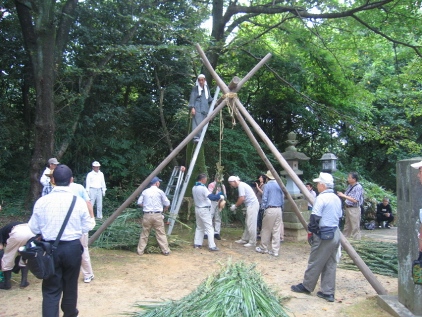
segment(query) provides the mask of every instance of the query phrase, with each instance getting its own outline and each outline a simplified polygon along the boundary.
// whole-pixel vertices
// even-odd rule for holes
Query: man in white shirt
[[[53,254],[55,262],[55,274],[42,282],[42,291],[43,295],[42,312],[42,317],[58,316],[60,299],[62,295],[61,308],[65,316],[78,316],[77,304],[78,280],[83,249],[80,240],[83,234],[88,232],[94,228],[95,224],[95,220],[89,213],[86,202],[82,198],[77,197],[73,210],[57,247]],[[55,241],[73,200],[73,193],[69,186],[73,178],[71,169],[65,165],[58,165],[53,172],[53,176],[56,184],[51,193],[38,199],[34,206],[33,213],[28,223],[29,227],[34,234],[41,234],[44,241],[48,241],[52,243]]]
[[[139,197],[137,204],[143,208],[142,232],[141,233],[137,249],[138,255],[143,255],[148,242],[148,240],[151,229],[154,229],[156,234],[156,238],[163,255],[168,256],[170,252],[167,239],[165,232],[163,211],[169,210],[170,202],[163,191],[159,189],[160,183],[162,180],[155,176],[150,183],[150,187],[144,190]]]
[[[238,198],[235,204],[233,204],[230,208],[231,211],[235,211],[240,205],[245,204],[246,208],[245,228],[241,240],[234,241],[237,243],[242,244],[246,247],[256,246],[257,230],[257,220],[259,208],[259,203],[257,198],[251,186],[245,183],[240,181],[239,177],[235,176],[230,176],[228,180],[229,184],[234,188],[238,188]]]
[[[218,201],[222,195],[218,194],[211,194],[206,185],[207,179],[207,174],[202,173],[197,176],[197,180],[194,187],[192,189],[192,194],[195,204],[196,227],[194,241],[194,248],[201,248],[204,238],[204,234],[206,234],[208,238],[208,245],[209,251],[219,251],[215,243],[214,238],[214,229],[212,223],[211,200]]]
[[[90,199],[93,206],[96,205],[97,218],[101,220],[103,216],[102,211],[102,200],[105,195],[106,189],[104,174],[100,170],[100,164],[97,160],[92,163],[92,171],[87,174],[86,181],[86,190],[89,194]]]

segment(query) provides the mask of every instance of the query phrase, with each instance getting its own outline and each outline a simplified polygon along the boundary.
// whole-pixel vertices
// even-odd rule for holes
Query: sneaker
[[[194,248],[197,249],[201,248],[203,246],[194,244]]]
[[[295,285],[293,285],[291,286],[291,290],[294,292],[301,293],[310,294],[310,291],[309,291],[304,287],[302,283],[299,284]]]
[[[250,247],[255,246],[255,244],[247,243],[243,245],[245,246],[243,247]]]
[[[268,252],[268,251],[263,249],[259,247],[257,247],[255,248],[256,252],[264,254],[267,254]]]
[[[390,229],[391,229],[391,227],[388,223],[387,225],[386,223],[385,228]]]
[[[215,234],[214,237],[216,240],[221,240],[220,234]]]
[[[278,257],[280,255],[277,253],[272,252],[274,251],[269,251],[268,254],[274,256],[274,257]]]
[[[204,239],[208,239],[208,235],[205,234],[204,237]]]
[[[324,299],[329,302],[333,302],[335,301],[334,296],[333,294],[325,294],[320,291],[318,291],[317,294],[317,296]]]
[[[165,256],[169,256],[170,254],[170,252],[163,252],[162,254]]]
[[[89,283],[94,279],[94,275],[90,275],[92,276],[86,277],[84,279],[84,283]]]
[[[244,240],[240,239],[238,240],[236,240],[235,243],[242,244],[247,244],[248,242]]]
[[[212,251],[210,252],[215,251],[219,251],[219,248],[215,247],[211,248],[209,248],[209,251]]]

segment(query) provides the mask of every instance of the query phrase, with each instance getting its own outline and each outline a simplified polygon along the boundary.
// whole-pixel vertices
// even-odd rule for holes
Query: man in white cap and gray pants
[[[259,208],[259,203],[257,198],[251,186],[245,183],[240,181],[239,177],[235,176],[230,176],[228,180],[231,187],[238,188],[238,198],[235,204],[230,207],[230,210],[234,212],[239,205],[245,204],[246,208],[245,228],[241,239],[234,242],[242,244],[246,247],[256,246],[257,230],[257,220]]]
[[[92,163],[92,171],[87,174],[86,181],[86,189],[90,197],[93,207],[96,203],[97,219],[103,219],[102,208],[102,200],[104,195],[105,197],[106,187],[105,183],[104,174],[100,170],[100,164],[97,160]]]
[[[340,242],[340,232],[338,226],[339,220],[342,215],[342,204],[340,199],[334,192],[334,183],[332,175],[327,173],[320,173],[318,178],[313,181],[318,183],[317,188],[320,194],[317,197],[314,203],[308,226],[308,231],[312,233],[311,246],[311,251],[308,262],[308,266],[305,272],[303,282],[299,284],[290,286],[293,292],[309,294],[314,290],[321,275],[321,291],[317,291],[317,296],[324,299],[329,302],[334,302],[335,285],[337,262],[337,254]]]

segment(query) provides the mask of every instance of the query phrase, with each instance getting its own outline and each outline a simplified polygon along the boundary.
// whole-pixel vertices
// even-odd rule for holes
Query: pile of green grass
[[[352,246],[373,273],[386,276],[397,277],[398,275],[398,257],[397,244],[393,243],[372,241],[367,240],[352,241]],[[359,269],[354,263],[350,257],[346,254],[341,260],[339,264],[339,268],[358,271]]]
[[[287,317],[288,315],[281,303],[280,299],[275,294],[264,282],[259,274],[255,269],[255,265],[247,265],[241,261],[233,264],[229,263],[217,274],[211,276],[201,284],[192,293],[177,301],[173,301],[159,304],[155,303],[142,304],[136,305],[144,311],[139,312],[129,313],[130,316],[139,317],[225,317],[264,317],[269,316]]]
[[[113,222],[103,231],[92,246],[107,249],[136,251],[142,229],[141,223],[142,215],[142,211],[139,209],[130,209],[128,208]],[[161,253],[161,250],[156,239],[154,230],[151,230],[148,242],[147,248],[145,249],[145,253]],[[168,241],[171,249],[175,249],[190,242],[182,239],[175,235],[173,235],[168,237]],[[91,236],[103,224],[103,220],[98,220],[97,218],[95,228],[90,233]]]

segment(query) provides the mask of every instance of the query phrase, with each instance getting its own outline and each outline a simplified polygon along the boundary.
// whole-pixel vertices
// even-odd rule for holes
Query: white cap
[[[240,178],[237,176],[231,176],[228,178],[228,182],[236,182],[240,181]]]
[[[199,74],[197,78],[200,79],[201,78],[205,78],[205,75],[203,74]]]
[[[332,175],[328,173],[321,172],[319,175],[319,177],[315,179],[313,179],[314,182],[321,183],[328,185],[333,185],[334,183],[334,181]]]
[[[419,161],[421,162],[411,164],[411,168],[412,167],[416,169],[420,169],[418,168],[422,167],[422,161]]]
[[[92,166],[97,167],[101,166],[101,165],[98,161],[94,161],[92,164]]]

